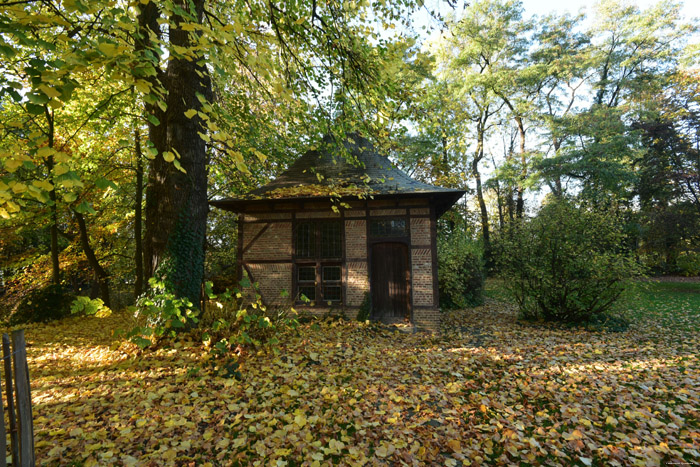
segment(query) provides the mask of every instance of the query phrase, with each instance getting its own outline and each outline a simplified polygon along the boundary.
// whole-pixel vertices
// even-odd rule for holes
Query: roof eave
[[[210,201],[209,205],[222,209],[234,212],[242,213],[247,211],[246,207],[282,203],[312,201],[329,201],[333,200],[344,201],[355,201],[365,199],[354,196],[335,197],[327,196],[317,196],[313,197],[293,197],[249,199],[239,198],[232,198]],[[405,198],[408,197],[429,197],[433,199],[436,212],[436,217],[438,218],[454,205],[466,192],[463,190],[445,190],[443,191],[403,193],[383,193],[371,195],[371,199],[389,199],[399,197]]]

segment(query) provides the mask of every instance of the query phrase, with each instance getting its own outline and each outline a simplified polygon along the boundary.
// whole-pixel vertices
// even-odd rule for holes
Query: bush
[[[632,275],[640,273],[641,269],[629,254],[622,249],[624,237],[620,223],[614,215],[576,206],[568,201],[556,201],[543,207],[536,218],[518,223],[503,233],[498,246],[499,262],[506,286],[518,305],[523,318],[576,323],[590,322],[599,319],[619,297],[624,288],[624,280]]]
[[[76,297],[59,285],[52,284],[42,288],[36,289],[28,293],[20,302],[16,310],[10,318],[10,325],[15,325],[33,322],[45,322],[66,317],[71,314],[71,304]]]
[[[482,257],[476,244],[458,235],[454,235],[448,239],[441,239],[438,243],[438,278],[440,302],[442,308],[449,309],[457,309],[479,305],[483,303],[484,269]]]
[[[128,337],[140,347],[145,348],[164,337],[174,337],[178,331],[186,329],[188,325],[197,323],[197,316],[199,312],[187,298],[178,297],[162,282],[152,277],[149,281],[149,288],[147,292],[140,296],[136,303],[134,316],[137,321],[137,326],[129,332]]]
[[[357,321],[364,322],[371,318],[371,309],[370,294],[366,291],[357,314]]]
[[[677,259],[677,266],[680,273],[685,276],[696,276],[700,275],[700,253],[693,251],[685,251],[680,253]]]

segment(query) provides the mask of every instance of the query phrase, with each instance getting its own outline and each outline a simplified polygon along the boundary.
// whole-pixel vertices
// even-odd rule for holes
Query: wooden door
[[[410,277],[407,245],[400,243],[387,242],[372,244],[371,255],[371,283],[372,305],[372,317],[379,320],[390,321],[399,321],[410,320],[408,286]]]

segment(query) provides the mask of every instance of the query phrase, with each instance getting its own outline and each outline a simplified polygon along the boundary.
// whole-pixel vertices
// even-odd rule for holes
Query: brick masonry
[[[276,222],[268,224],[244,224],[244,248],[248,246],[251,241],[264,225],[268,225],[267,230],[256,240],[252,244],[243,256],[243,261],[266,260],[290,260],[292,255],[292,226],[291,222]]]
[[[291,219],[292,215],[291,213],[262,213],[253,215],[251,214],[246,214],[244,217],[244,221],[249,222],[261,221],[270,220],[280,220]]]
[[[411,244],[414,246],[427,246],[431,245],[430,219],[426,218],[410,218],[410,226]]]
[[[369,291],[369,286],[367,262],[351,262],[347,264],[346,302],[347,306],[360,306],[364,298],[364,294]]]
[[[293,216],[291,212],[263,212],[245,215],[243,227],[243,248],[249,247],[244,253],[242,259],[250,273],[254,282],[258,282],[264,302],[270,306],[288,306],[294,297],[280,298],[282,291],[293,292],[292,235],[292,218],[305,219],[338,218],[340,214],[329,211],[297,211]],[[438,329],[441,315],[435,304],[433,281],[432,246],[435,240],[432,236],[429,208],[410,208],[411,275],[412,279],[411,292],[414,324],[421,329],[434,331]],[[320,308],[298,307],[299,312],[321,316],[329,314],[342,314],[349,318],[355,318],[365,294],[369,290],[368,265],[367,211],[358,206],[345,212],[345,256],[348,261],[345,265],[344,287],[345,306],[337,308]],[[381,202],[375,204],[371,201],[370,216],[406,216],[410,210]],[[267,229],[249,246],[250,242],[263,228]]]
[[[365,218],[366,214],[366,210],[362,209],[352,209],[351,210],[347,210],[344,214],[346,218],[357,217]]]
[[[435,332],[439,331],[441,319],[441,312],[437,309],[416,309],[414,312],[414,324],[419,330],[423,330]]]
[[[431,213],[430,212],[429,208],[414,208],[410,209],[410,214],[413,215],[428,215]]]
[[[339,218],[341,214],[328,210],[330,211],[314,211],[300,212],[296,213],[296,218],[299,219],[325,218]]]
[[[251,276],[250,281],[259,283],[259,291],[264,302],[269,306],[282,306],[290,303],[290,298],[280,296],[284,290],[290,295],[292,292],[292,264],[288,263],[268,263],[266,264],[248,264],[247,267],[250,271]]]
[[[413,305],[418,307],[423,306],[433,306],[433,282],[432,259],[432,254],[430,249],[426,248],[424,249],[414,249],[411,251],[412,277],[413,278],[412,285]]]
[[[367,258],[367,239],[366,220],[349,220],[345,222],[345,234],[346,254],[346,258],[352,259]]]
[[[406,209],[374,209],[370,211],[370,216],[399,216],[406,215]]]

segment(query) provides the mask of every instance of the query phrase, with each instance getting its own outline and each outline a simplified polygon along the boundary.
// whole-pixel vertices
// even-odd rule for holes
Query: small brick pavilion
[[[211,201],[212,206],[239,213],[237,268],[240,278],[245,271],[252,282],[257,282],[264,304],[272,307],[294,305],[297,309],[316,314],[340,312],[354,319],[364,301],[370,308],[370,319],[391,323],[409,323],[419,328],[436,330],[439,325],[439,308],[436,239],[436,220],[463,195],[464,191],[433,186],[414,180],[397,168],[385,157],[377,153],[369,141],[357,135],[352,135],[343,143],[344,150],[329,137],[325,138],[318,149],[309,150],[275,180],[240,197]]]

